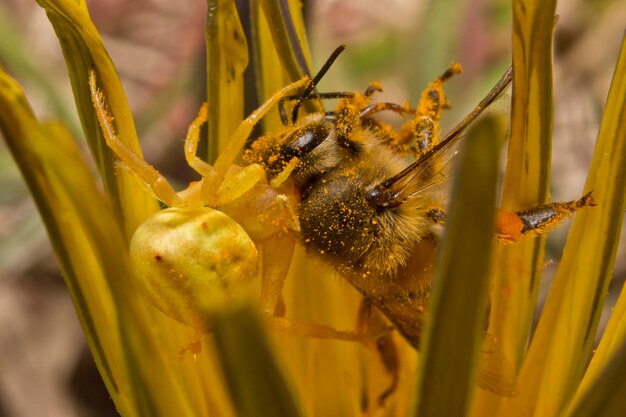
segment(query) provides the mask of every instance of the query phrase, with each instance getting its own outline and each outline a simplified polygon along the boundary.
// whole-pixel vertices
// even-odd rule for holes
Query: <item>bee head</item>
[[[253,143],[251,148],[244,156],[244,160],[249,163],[259,163],[264,167],[269,180],[275,178],[286,170],[290,170],[296,185],[301,185],[314,175],[319,174],[333,167],[341,160],[335,137],[335,129],[333,123],[324,119],[322,114],[312,114],[300,120],[298,124],[289,128],[278,134],[264,136]]]

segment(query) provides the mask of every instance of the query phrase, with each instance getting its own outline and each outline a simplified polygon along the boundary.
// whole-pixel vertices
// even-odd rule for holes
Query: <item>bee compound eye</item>
[[[304,159],[323,142],[327,139],[330,133],[330,128],[327,122],[315,122],[296,129],[290,134],[289,138],[276,155],[272,163],[268,165],[268,171],[274,175],[283,170],[290,162],[294,158]]]
[[[330,132],[328,123],[322,122],[318,122],[307,125],[297,130],[292,134],[291,139],[286,149],[286,153],[290,153],[290,156],[304,156],[308,154],[323,142],[328,136]]]
[[[211,316],[238,298],[246,296],[252,281],[257,276],[258,254],[255,245],[241,226],[227,215],[217,210],[206,208],[180,209],[171,208],[159,212],[147,219],[136,231],[131,240],[130,255],[139,285],[152,303],[166,314],[180,322],[202,331],[208,329]]]

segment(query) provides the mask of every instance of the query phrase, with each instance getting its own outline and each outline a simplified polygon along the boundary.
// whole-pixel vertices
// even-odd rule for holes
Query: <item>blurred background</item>
[[[314,68],[318,68],[335,47],[345,42],[349,47],[320,84],[320,91],[362,90],[370,81],[380,81],[385,89],[380,100],[416,103],[421,89],[453,60],[462,64],[465,71],[447,86],[453,107],[446,115],[442,125],[450,127],[484,95],[510,64],[511,0],[386,0],[304,0],[304,11],[310,34]],[[38,214],[15,165],[0,140],[0,417],[113,416],[117,415],[93,363]],[[207,6],[203,0],[176,2],[164,0],[88,0],[89,10],[116,65],[133,111],[146,159],[175,181],[186,183],[191,177],[184,163],[182,139],[205,93],[204,19]],[[555,35],[555,104],[552,193],[553,201],[579,198],[590,162],[600,117],[625,27],[626,2],[618,0],[562,0],[556,9],[559,17]],[[34,1],[0,0],[0,64],[22,84],[39,118],[61,118],[81,141],[82,135],[61,50],[44,13]],[[558,260],[568,226],[563,226],[549,237],[550,257]],[[609,298],[619,295],[625,273],[624,257],[619,256]],[[545,288],[555,263],[547,260]]]

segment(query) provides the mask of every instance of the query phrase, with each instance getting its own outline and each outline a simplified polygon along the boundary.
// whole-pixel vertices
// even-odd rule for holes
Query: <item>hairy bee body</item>
[[[409,199],[395,206],[382,206],[373,198],[372,191],[378,184],[398,173],[408,166],[405,159],[394,153],[377,138],[374,132],[363,129],[350,138],[349,146],[341,146],[331,134],[327,140],[335,140],[336,146],[341,148],[342,158],[334,167],[311,177],[301,188],[302,201],[300,206],[299,217],[303,243],[312,254],[322,257],[342,272],[371,275],[384,279],[394,278],[399,268],[406,264],[415,246],[428,228],[428,223],[416,199]]]

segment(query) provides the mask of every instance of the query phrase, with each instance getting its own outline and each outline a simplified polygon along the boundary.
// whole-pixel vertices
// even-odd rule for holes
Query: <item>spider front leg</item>
[[[282,298],[282,291],[291,262],[295,245],[295,241],[292,237],[286,236],[276,236],[260,245],[261,253],[261,261],[263,266],[262,276],[261,299],[261,306],[262,310],[271,315],[283,318],[286,312],[284,302]]]
[[[185,154],[188,164],[195,170],[202,175],[201,194],[202,203],[212,206],[221,206],[237,199],[247,192],[256,184],[264,181],[266,177],[263,168],[258,164],[250,164],[229,177],[228,171],[235,163],[255,125],[279,102],[310,82],[307,76],[297,81],[284,87],[272,96],[245,119],[234,132],[225,148],[217,159],[213,167],[203,161],[196,155],[199,138],[199,130],[201,126],[207,119],[207,108],[206,104],[201,108],[198,116],[189,128],[185,143]]]
[[[180,206],[181,200],[169,183],[154,167],[149,164],[118,137],[112,123],[112,118],[108,113],[103,95],[97,88],[95,71],[90,68],[89,75],[89,86],[92,100],[101,129],[105,140],[108,146],[116,155],[120,161],[120,165],[136,175],[140,180],[149,186],[157,198],[169,206]]]
[[[189,166],[202,176],[198,194],[198,187],[194,186],[189,188],[181,193],[189,201],[194,201],[198,205],[206,205],[217,207],[237,199],[252,188],[256,183],[263,182],[266,177],[263,168],[257,164],[248,165],[229,176],[228,173],[220,173],[213,167],[197,156],[197,151],[201,126],[207,121],[208,111],[208,106],[205,102],[200,109],[198,115],[188,128],[184,148],[186,160]]]
[[[257,164],[251,164],[231,175],[226,174],[216,190],[215,185],[219,180],[217,170],[197,156],[197,151],[201,126],[207,122],[208,106],[205,102],[201,107],[197,117],[189,126],[184,148],[186,160],[189,166],[202,176],[199,194],[197,187],[191,187],[183,192],[188,200],[195,199],[198,205],[221,206],[240,197],[249,190],[257,183],[265,181],[265,174],[263,168]]]
[[[234,132],[225,148],[221,152],[214,165],[217,174],[214,179],[209,180],[209,188],[217,186],[224,176],[227,171],[236,161],[245,145],[248,138],[254,127],[268,111],[278,104],[283,98],[291,95],[301,88],[307,85],[310,81],[309,77],[305,77],[283,88],[273,95],[245,119]]]
[[[186,161],[190,167],[203,177],[207,177],[213,174],[213,168],[207,163],[197,156],[197,151],[200,133],[200,129],[203,124],[207,122],[208,112],[208,103],[203,103],[200,108],[197,116],[190,125],[185,139],[184,152]]]

